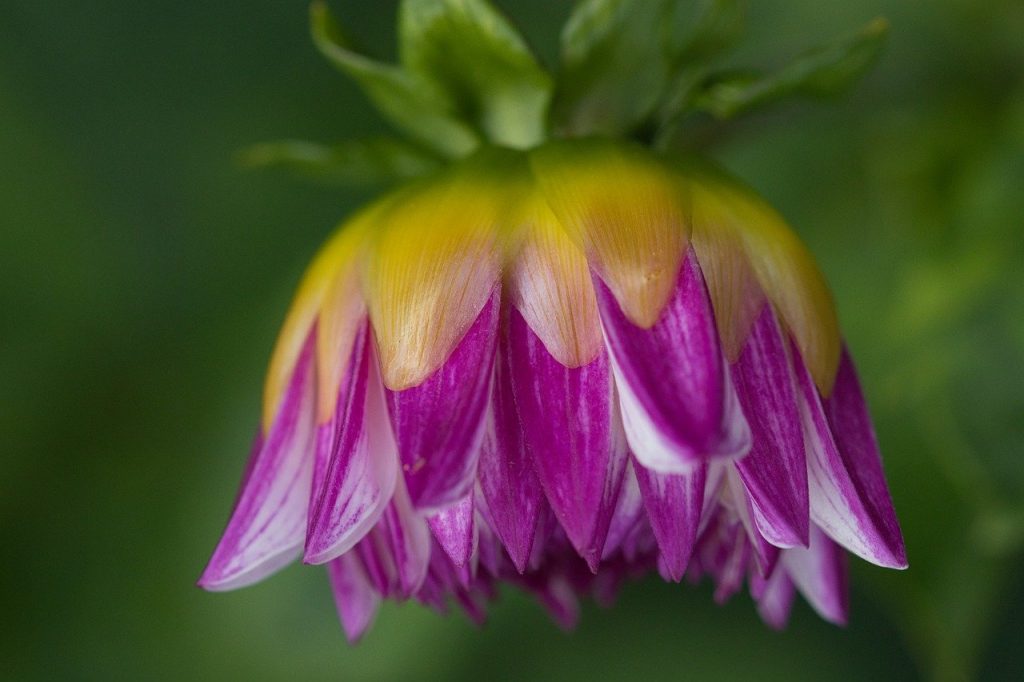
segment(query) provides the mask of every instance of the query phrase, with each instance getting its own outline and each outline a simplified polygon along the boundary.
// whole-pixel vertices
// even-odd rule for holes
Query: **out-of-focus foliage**
[[[238,156],[240,164],[254,168],[283,167],[327,183],[345,185],[385,185],[411,179],[437,171],[442,165],[441,159],[399,138],[381,136],[346,141],[330,146],[296,140],[284,140],[254,144],[242,150]]]
[[[734,63],[778,67],[776,60],[885,15],[891,26],[888,48],[867,80],[839,102],[790,105],[723,131],[711,120],[694,122],[715,158],[756,187],[786,215],[811,247],[833,285],[843,323],[874,412],[912,567],[902,574],[856,564],[852,621],[845,631],[826,625],[800,605],[787,633],[767,632],[744,596],[719,609],[707,589],[647,582],[628,587],[613,610],[587,608],[577,633],[564,636],[530,603],[509,590],[480,632],[458,615],[443,619],[416,606],[386,609],[360,649],[345,647],[322,571],[296,567],[255,588],[220,596],[192,587],[227,515],[258,409],[263,366],[299,272],[331,227],[369,195],[297,182],[283,175],[242,173],[232,162],[237,148],[284,136],[336,140],[387,134],[355,86],[337,78],[307,43],[306,2],[15,2],[0,21],[0,537],[5,548],[0,676],[16,679],[505,679],[1016,679],[1024,635],[1017,618],[1024,601],[1024,223],[1024,10],[1015,0],[749,1],[748,32]],[[551,67],[570,3],[560,0],[499,1]],[[393,63],[395,3],[331,4],[373,58]]]
[[[731,118],[739,114],[759,108],[791,95],[798,94],[821,96],[841,94],[860,78],[874,63],[884,43],[888,30],[888,22],[880,18],[871,21],[864,29],[855,34],[805,52],[783,67],[769,74],[751,73],[727,74],[711,78],[695,96],[697,107],[720,118]]]

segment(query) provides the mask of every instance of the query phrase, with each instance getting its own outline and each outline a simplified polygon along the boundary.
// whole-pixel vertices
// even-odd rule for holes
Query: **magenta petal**
[[[471,491],[464,499],[449,507],[428,517],[428,524],[434,537],[457,568],[462,568],[466,567],[475,549],[476,541],[476,533],[474,521],[474,507],[473,494]]]
[[[807,452],[811,518],[834,540],[856,555],[880,566],[902,569],[907,567],[904,544],[885,479],[878,447],[852,362],[844,348],[832,395],[823,405],[812,379],[793,347],[793,353],[801,399],[802,416],[808,441]]]
[[[448,559],[446,551],[437,544],[432,548],[428,573],[422,585],[415,595],[417,600],[441,614],[447,614],[449,610],[449,599],[454,598],[472,620],[479,625],[485,621],[487,601],[492,594],[488,591],[489,579],[482,577],[471,584],[467,584],[460,571],[456,569]]]
[[[636,524],[631,532],[621,543],[621,557],[628,562],[639,562],[640,566],[651,563],[649,558],[658,556],[657,541],[647,519],[642,517],[640,522]]]
[[[294,560],[301,550],[305,534],[314,460],[315,416],[315,383],[313,373],[313,350],[315,334],[311,333],[302,351],[278,412],[258,453],[247,466],[243,487],[224,533],[197,585],[212,592],[234,589],[255,583]]]
[[[841,625],[846,624],[848,615],[848,572],[845,551],[815,526],[811,531],[810,546],[806,548],[794,548],[783,551],[782,563],[797,588],[821,617],[830,622]]]
[[[707,289],[696,258],[691,251],[682,265],[675,291],[656,324],[649,329],[642,329],[627,319],[611,292],[602,281],[594,279],[605,335],[612,356],[628,443],[639,462],[651,469],[665,473],[686,473],[693,465],[715,456],[741,456],[750,448],[750,433],[729,382]]]
[[[733,463],[728,461],[714,460],[707,463],[706,479],[703,508],[701,515],[701,523],[698,533],[700,535],[714,515],[717,507],[722,499],[731,494],[726,483],[726,477],[733,468]]]
[[[718,604],[724,604],[741,589],[746,572],[751,550],[748,542],[741,528],[733,526],[731,541],[724,546],[724,556],[715,573],[716,586],[713,597]]]
[[[517,310],[510,309],[508,334],[514,393],[525,436],[537,473],[550,505],[573,546],[595,572],[599,563],[627,461],[627,450],[615,398],[615,389],[607,354],[603,353],[590,363],[578,368],[567,368],[551,355]]]
[[[686,572],[695,544],[704,502],[704,496],[707,474],[707,465],[699,465],[689,474],[663,474],[649,470],[639,464],[635,464],[636,475],[648,517],[659,547],[661,560],[659,566],[669,579],[675,582],[681,581]]]
[[[765,305],[750,334],[732,372],[733,383],[753,436],[751,452],[736,464],[752,503],[756,525],[766,540],[779,547],[807,546],[809,530],[809,510],[807,468],[799,406],[785,341],[774,312],[769,305]]]
[[[616,553],[634,533],[638,525],[643,522],[645,513],[643,499],[634,469],[636,466],[630,457],[626,464],[626,468],[602,553],[602,560],[606,560]]]
[[[474,523],[477,529],[477,553],[478,577],[483,570],[489,572],[493,575],[499,574],[505,561],[505,554],[502,550],[502,542],[492,527],[492,523],[488,519],[482,505],[477,504],[476,513]]]
[[[317,465],[315,470],[304,561],[313,564],[324,563],[348,551],[373,527],[391,498],[397,476],[397,450],[388,420],[377,363],[369,338],[369,327],[365,324],[355,339],[347,372],[342,382],[335,413],[329,422],[319,427],[317,438]]]
[[[532,576],[527,585],[527,589],[532,592],[558,626],[565,631],[570,631],[575,628],[579,620],[579,613],[580,609],[579,600],[568,577],[560,573]]]
[[[372,624],[379,607],[380,596],[373,588],[362,566],[354,554],[350,553],[339,557],[330,562],[327,567],[331,586],[338,614],[347,639],[352,644],[357,643]]]
[[[776,570],[766,579],[755,573],[751,578],[753,596],[756,600],[758,613],[764,622],[775,630],[781,630],[785,628],[788,622],[795,595],[795,589],[792,581],[785,570]]]
[[[726,471],[725,484],[730,491],[732,510],[739,520],[742,526],[751,549],[755,568],[764,576],[768,576],[774,571],[781,551],[765,539],[755,523],[753,506],[738,473],[734,467]]]
[[[420,587],[415,596],[419,602],[431,608],[439,614],[446,615],[449,611],[448,600],[449,592],[456,586],[455,575],[443,549],[438,547],[432,547],[428,571],[423,583]]]
[[[543,492],[524,438],[521,424],[514,400],[507,332],[497,353],[493,385],[491,409],[487,417],[487,426],[478,466],[478,478],[482,495],[488,511],[488,520],[520,573],[526,570],[544,501]]]
[[[400,391],[388,391],[388,404],[398,444],[405,480],[413,503],[418,509],[439,510],[464,498],[472,490],[484,429],[484,418],[489,396],[499,311],[499,292],[495,290],[474,323],[442,366],[420,385]]]
[[[423,583],[429,566],[431,550],[431,536],[426,523],[413,508],[404,485],[399,479],[393,497],[377,524],[354,550],[361,562],[371,583],[378,592],[387,597],[406,599],[415,593]]]

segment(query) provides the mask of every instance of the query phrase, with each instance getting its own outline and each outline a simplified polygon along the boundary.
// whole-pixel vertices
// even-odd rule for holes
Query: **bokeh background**
[[[229,594],[205,594],[193,586],[226,519],[258,409],[264,363],[300,272],[331,227],[370,193],[309,184],[283,174],[242,172],[232,160],[235,150],[256,141],[290,136],[332,141],[384,130],[356,89],[317,57],[307,37],[305,1],[7,0],[0,15],[0,325],[0,678],[16,680],[338,679],[342,680],[805,679],[1022,679],[1024,592],[1024,70],[1024,3],[1011,0],[751,0],[748,40],[735,58],[767,66],[884,14],[893,24],[889,48],[870,77],[840,101],[790,105],[742,124],[711,153],[779,206],[817,255],[834,288],[846,334],[861,367],[908,546],[911,570],[897,574],[854,562],[853,614],[846,630],[828,626],[799,602],[788,632],[773,633],[761,625],[747,596],[716,608],[709,587],[688,588],[651,581],[630,585],[611,611],[587,605],[578,632],[563,635],[532,602],[507,589],[481,631],[459,615],[441,618],[416,605],[386,607],[360,648],[345,646],[322,570],[295,566],[259,586]],[[500,1],[550,64],[568,0]],[[333,2],[338,15],[379,55],[392,55],[395,2]]]

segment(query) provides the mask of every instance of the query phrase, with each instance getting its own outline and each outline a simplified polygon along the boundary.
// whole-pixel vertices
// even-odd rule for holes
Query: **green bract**
[[[562,30],[559,63],[550,74],[537,60],[516,28],[487,0],[401,0],[399,11],[399,64],[378,62],[355,49],[322,0],[316,0],[310,9],[313,42],[330,63],[353,79],[392,126],[408,140],[382,136],[328,146],[293,140],[266,143],[247,150],[242,157],[248,165],[289,167],[323,180],[351,184],[387,184],[430,173],[447,161],[463,158],[484,144],[528,150],[552,138],[593,136],[631,137],[666,148],[673,144],[691,120],[728,120],[794,95],[829,95],[847,88],[874,62],[888,29],[885,20],[875,20],[860,32],[807,52],[775,72],[763,74],[750,70],[722,69],[716,62],[736,41],[743,28],[745,0],[579,0]]]
[[[538,64],[523,39],[511,24],[485,0],[406,0],[402,3],[399,22],[401,62],[406,70],[436,84],[455,105],[463,120],[493,143],[518,148],[527,148],[542,142],[545,136],[544,120],[552,92],[551,78]]]

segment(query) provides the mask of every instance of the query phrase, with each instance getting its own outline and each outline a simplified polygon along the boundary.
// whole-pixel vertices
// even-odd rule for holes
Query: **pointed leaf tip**
[[[804,52],[782,68],[771,73],[760,75],[747,72],[720,74],[711,77],[695,100],[695,107],[723,119],[731,118],[794,95],[825,96],[838,94],[852,86],[858,79],[865,75],[880,53],[888,32],[888,21],[879,17],[856,33]]]
[[[394,125],[425,145],[448,157],[463,157],[478,146],[479,139],[469,126],[458,119],[453,102],[432,83],[417,75],[395,65],[378,62],[354,50],[324,2],[317,0],[310,7],[311,34],[314,44],[323,56],[336,68],[355,80],[378,110]]]
[[[284,140],[264,142],[244,148],[237,155],[238,162],[244,167],[253,169],[281,168],[324,183],[357,186],[389,184],[425,175],[440,167],[440,159],[410,143],[397,138],[383,136],[345,141],[332,146],[299,140]]]

